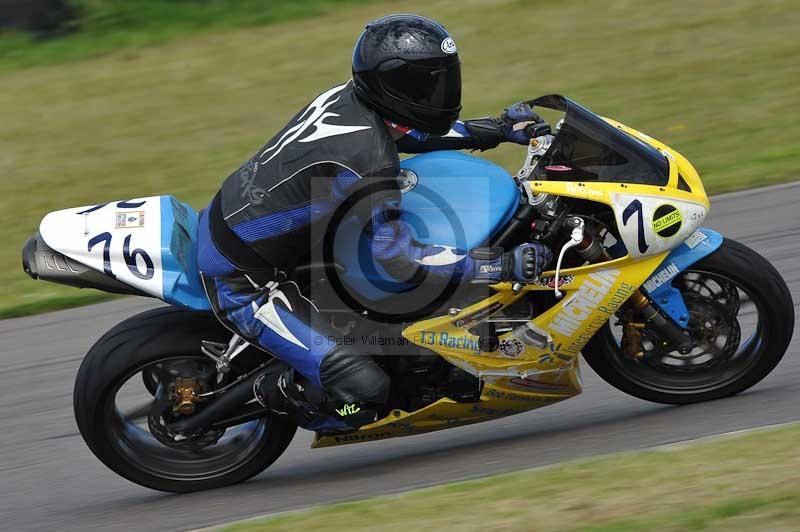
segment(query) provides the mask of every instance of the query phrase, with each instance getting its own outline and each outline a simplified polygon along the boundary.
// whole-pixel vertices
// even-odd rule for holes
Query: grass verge
[[[611,3],[601,0],[550,2],[542,0],[407,0],[339,6],[316,18],[190,36],[159,47],[128,47],[96,59],[6,72],[0,77],[0,211],[0,314],[51,298],[67,303],[75,289],[31,281],[21,270],[18,251],[47,211],[169,192],[199,208],[205,205],[224,177],[241,164],[313,96],[349,76],[351,46],[367,20],[396,11],[415,12],[443,20],[455,36],[463,62],[465,118],[497,113],[514,101],[552,92],[567,94],[601,114],[615,118],[665,141],[696,163],[710,193],[797,179],[800,174],[800,122],[795,117],[800,94],[800,40],[794,37],[800,18],[795,1],[730,0],[723,3],[701,3],[684,0],[664,4],[621,0]],[[525,153],[513,145],[483,154],[514,173]]]
[[[43,313],[88,305],[102,302],[118,298],[118,295],[92,290],[83,290],[76,294],[38,299],[30,302],[18,304],[11,304],[0,308],[0,320],[16,318],[39,314]]]
[[[334,10],[348,4],[366,3],[372,0],[215,0],[210,2],[205,0],[166,1],[162,0],[71,0],[71,4],[77,8],[78,17],[69,24],[76,30],[54,38],[43,38],[22,32],[0,32],[0,71],[69,62],[104,55],[115,50],[165,44],[183,37],[241,27],[255,27],[311,17]]]
[[[786,427],[766,429],[746,434],[670,447],[590,459],[536,470],[490,477],[395,495],[321,507],[223,527],[226,532],[263,532],[305,530],[385,530],[389,531],[424,530],[536,530],[609,532],[614,531],[661,531],[708,530],[712,531],[797,530],[800,523],[800,454],[797,450],[800,423]]]

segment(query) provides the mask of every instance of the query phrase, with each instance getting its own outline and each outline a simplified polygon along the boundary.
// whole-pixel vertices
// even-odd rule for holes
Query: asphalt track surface
[[[537,466],[590,455],[633,449],[800,419],[800,337],[797,330],[785,359],[762,383],[737,397],[679,408],[653,404],[627,396],[606,384],[584,365],[585,394],[544,409],[492,422],[420,436],[317,450],[308,449],[312,434],[301,430],[285,454],[268,470],[247,483],[219,490],[175,497],[136,486],[108,471],[90,452],[78,434],[72,412],[72,386],[79,363],[88,347],[106,330],[124,318],[156,305],[151,301],[131,298],[100,305],[16,320],[0,321],[0,529],[8,531],[81,530],[125,531],[184,530],[277,511],[404,490],[459,479]],[[763,253],[787,279],[797,308],[800,295],[800,182],[793,184],[715,197],[707,225]]]

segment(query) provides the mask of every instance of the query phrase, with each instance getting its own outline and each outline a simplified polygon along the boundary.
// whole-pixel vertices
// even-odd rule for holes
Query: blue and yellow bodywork
[[[673,205],[681,214],[681,228],[670,238],[652,236],[656,244],[646,253],[627,254],[614,260],[562,270],[559,288],[565,295],[556,304],[530,322],[531,329],[539,333],[539,342],[522,342],[509,331],[499,336],[500,348],[488,353],[477,349],[479,338],[468,329],[515,302],[530,291],[553,291],[554,271],[545,272],[538,283],[529,284],[516,291],[507,283],[493,284],[493,295],[452,315],[438,316],[415,323],[404,329],[403,335],[407,340],[438,354],[452,364],[476,376],[483,385],[479,402],[463,403],[444,398],[414,412],[394,410],[386,417],[349,434],[318,436],[312,446],[323,447],[417,434],[495,419],[547,406],[582,393],[579,354],[586,343],[615,313],[627,299],[665,265],[674,264],[682,270],[718,248],[722,239],[716,232],[698,228],[710,205],[697,171],[683,156],[655,139],[617,122],[606,119],[609,123],[661,151],[670,163],[670,178],[666,186],[614,183],[546,181],[528,181],[531,195],[543,193],[592,200],[608,205],[619,219],[627,201],[637,197],[645,206],[642,213],[647,228],[653,228],[654,209],[664,204]],[[627,249],[634,247],[635,235],[620,231]],[[673,310],[681,306],[671,293]],[[679,176],[686,184],[679,189]],[[475,173],[462,167],[461,173]]]

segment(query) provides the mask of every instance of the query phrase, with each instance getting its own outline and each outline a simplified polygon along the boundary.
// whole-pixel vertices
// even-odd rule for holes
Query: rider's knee
[[[340,346],[335,348],[324,357],[320,365],[320,380],[326,392],[334,399],[346,403],[358,403],[368,405],[384,405],[388,400],[390,389],[390,378],[370,355],[355,353],[349,347]]]

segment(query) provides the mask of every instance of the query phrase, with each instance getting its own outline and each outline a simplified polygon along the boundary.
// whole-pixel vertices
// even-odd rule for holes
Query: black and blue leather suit
[[[449,135],[436,138],[389,123],[359,100],[350,81],[323,92],[291,119],[283,129],[227,179],[200,218],[198,262],[206,290],[217,317],[230,328],[292,366],[309,383],[325,393],[333,404],[383,405],[389,393],[389,378],[377,363],[354,347],[315,342],[316,338],[336,334],[288,274],[308,257],[310,250],[316,247],[334,210],[345,200],[353,189],[396,178],[400,169],[398,151],[413,153],[446,149],[488,149],[509,138],[510,133],[497,118],[455,123]],[[372,254],[389,274],[402,281],[412,280],[420,271],[462,282],[481,275],[480,263],[466,252],[448,261],[423,260],[444,252],[452,254],[452,248],[415,243],[401,217],[385,215],[401,209],[399,189],[380,187],[370,212],[362,214],[372,218]],[[344,423],[335,416],[317,416],[306,422],[307,428],[318,430],[339,429]],[[484,267],[485,272],[496,272],[498,268]]]

